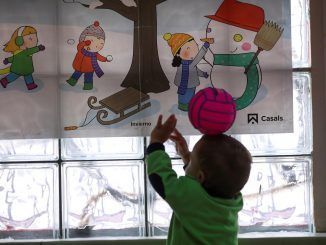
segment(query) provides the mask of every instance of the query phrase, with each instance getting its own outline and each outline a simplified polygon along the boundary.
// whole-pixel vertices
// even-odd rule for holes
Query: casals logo
[[[248,114],[248,124],[253,124],[251,125],[258,124],[260,122],[264,123],[265,122],[273,122],[277,123],[279,122],[283,122],[284,120],[283,116],[277,115],[279,116],[268,116],[264,115],[259,118],[259,117],[258,113],[251,113],[253,114]]]
[[[254,114],[248,114],[248,124],[258,124],[258,114],[256,113]]]

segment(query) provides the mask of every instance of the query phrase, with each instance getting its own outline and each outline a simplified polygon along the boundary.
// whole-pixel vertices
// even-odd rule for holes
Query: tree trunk
[[[139,18],[134,23],[134,33],[133,56],[131,67],[127,75],[121,85],[123,87],[132,87],[141,91],[144,93],[151,93],[149,92],[158,93],[163,92],[170,89],[168,80],[161,67],[158,54],[157,43],[157,25],[156,6],[160,1],[154,1],[138,0],[138,14]]]

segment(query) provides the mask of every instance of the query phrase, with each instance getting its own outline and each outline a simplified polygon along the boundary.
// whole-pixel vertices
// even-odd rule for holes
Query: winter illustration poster
[[[0,52],[3,62],[0,91],[2,104],[1,113],[8,115],[7,120],[0,123],[1,135],[5,138],[86,137],[121,136],[148,136],[160,113],[166,117],[172,113],[177,116],[179,130],[185,134],[192,135],[200,133],[191,126],[188,117],[189,101],[200,90],[209,87],[223,89],[231,94],[236,103],[237,113],[235,123],[228,133],[236,134],[259,133],[282,133],[293,131],[293,117],[290,1],[246,0],[93,0],[22,1],[13,0],[5,5],[1,12],[12,8],[13,16],[3,17],[0,27],[2,33],[0,41],[5,45],[13,38],[15,45],[18,37],[26,38],[29,29],[20,27],[30,26],[37,30],[37,41],[31,48],[36,52],[29,56],[33,66],[33,72],[29,74],[17,74],[12,63],[12,56],[22,55],[25,48],[9,53],[4,50]]]
[[[1,139],[16,139],[53,138],[58,137],[60,119],[59,112],[58,69],[57,63],[58,49],[57,16],[56,8],[58,3],[55,1],[27,1],[13,0],[11,1],[0,1],[0,82],[0,112],[1,116],[0,125],[0,133]]]
[[[71,91],[66,95],[62,94],[62,101],[69,100],[65,105],[66,110],[62,110],[64,125],[87,126],[62,132],[68,137],[84,136],[90,133],[97,135],[149,135],[151,129],[155,124],[159,114],[167,115],[174,113],[178,119],[178,127],[184,134],[199,134],[189,123],[187,109],[189,101],[199,90],[208,87],[220,88],[229,92],[237,102],[237,115],[235,123],[228,133],[270,133],[293,132],[292,111],[291,37],[290,6],[289,1],[239,1],[230,0],[218,1],[179,0],[172,1],[116,1],[124,11],[119,13],[115,5],[106,1],[85,1],[81,4],[62,5],[63,10],[73,14],[78,7],[78,13],[85,12],[85,27],[91,22],[94,13],[106,28],[108,53],[114,58],[109,64],[103,64],[103,70],[107,69],[103,77],[95,82],[104,85],[95,87],[96,93],[89,95],[79,91]],[[116,100],[125,101],[127,110],[122,113],[116,109],[124,106],[113,108]],[[89,105],[73,103],[73,96],[83,96]],[[147,15],[132,19],[137,8]],[[67,63],[63,67],[70,68],[68,62],[72,60],[73,54],[64,59]],[[131,87],[142,93],[131,94],[131,91],[123,91]],[[128,98],[134,96],[140,98],[128,105]],[[185,68],[189,72],[186,80],[182,75]],[[64,24],[70,26],[74,18],[70,17],[69,23]],[[64,15],[59,19],[64,20],[70,15]],[[70,30],[65,40],[72,37]],[[80,118],[81,114],[89,112],[87,116]],[[71,104],[77,109],[68,109]],[[72,119],[71,111],[76,113]],[[259,53],[256,59],[254,55]],[[139,28],[144,31],[138,32]]]

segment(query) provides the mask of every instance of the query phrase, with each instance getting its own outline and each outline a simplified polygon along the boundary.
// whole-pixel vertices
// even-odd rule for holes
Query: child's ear
[[[205,180],[205,175],[203,171],[201,170],[200,169],[197,175],[197,180],[202,184]]]

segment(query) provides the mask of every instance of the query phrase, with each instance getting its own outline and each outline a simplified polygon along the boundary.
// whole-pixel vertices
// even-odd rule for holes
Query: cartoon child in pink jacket
[[[105,42],[105,34],[98,21],[95,21],[93,25],[88,26],[81,34],[79,39],[79,43],[77,47],[78,51],[73,62],[74,73],[72,75],[66,82],[72,86],[75,86],[79,78],[84,74],[84,90],[93,90],[93,78],[94,72],[99,77],[103,76],[104,74],[103,70],[99,67],[98,61],[104,62],[108,62],[112,61],[98,53],[98,52],[103,49]]]

